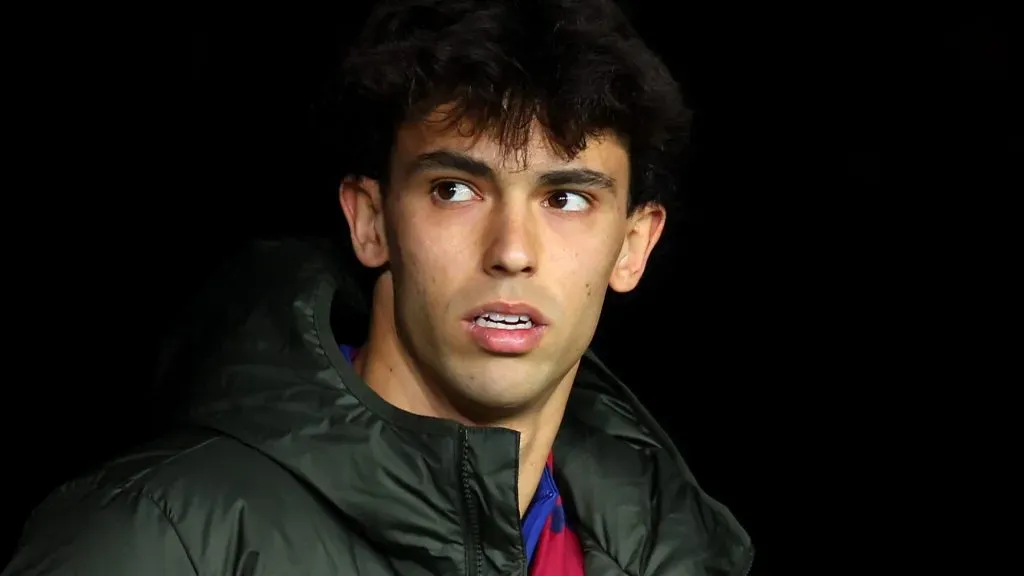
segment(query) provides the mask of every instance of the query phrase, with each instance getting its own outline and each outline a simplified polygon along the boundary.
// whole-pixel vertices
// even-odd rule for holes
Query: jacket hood
[[[429,566],[434,573],[507,574],[522,573],[525,562],[517,502],[519,433],[508,429],[467,427],[451,421],[419,416],[395,408],[374,393],[341,355],[338,342],[357,343],[349,334],[365,334],[368,305],[333,247],[324,241],[258,241],[229,261],[196,307],[195,319],[184,332],[173,381],[189,383],[187,420],[236,439],[274,459],[336,509],[339,516],[400,566]],[[569,518],[584,547],[587,575],[636,574],[686,576],[743,574],[754,554],[750,539],[729,511],[702,492],[671,441],[626,387],[590,351],[584,356],[554,448],[556,476]]]

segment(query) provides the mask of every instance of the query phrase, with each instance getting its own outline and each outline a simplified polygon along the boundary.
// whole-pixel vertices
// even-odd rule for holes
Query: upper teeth
[[[520,322],[525,322],[530,320],[530,316],[526,315],[503,314],[497,313],[484,313],[480,317],[494,321],[511,323]]]
[[[491,328],[510,329],[518,329],[531,328],[533,325],[531,318],[527,315],[506,314],[494,313],[485,313],[477,317],[475,324],[482,326]]]

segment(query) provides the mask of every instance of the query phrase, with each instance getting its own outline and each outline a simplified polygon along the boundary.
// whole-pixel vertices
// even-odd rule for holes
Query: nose
[[[513,206],[507,203],[495,207],[488,225],[487,249],[484,255],[484,264],[488,274],[498,276],[532,275],[536,269],[538,252],[536,228],[536,223],[527,206]]]

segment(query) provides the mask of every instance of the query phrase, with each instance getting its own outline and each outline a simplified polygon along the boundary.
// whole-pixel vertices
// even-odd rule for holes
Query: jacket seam
[[[160,512],[168,524],[175,535],[192,569],[195,576],[200,576],[192,555],[185,544],[176,524],[172,519],[165,506],[160,504],[151,494],[145,491],[141,491],[140,494],[153,504]]]
[[[136,484],[143,481],[147,477],[155,473],[161,468],[181,457],[192,452],[202,448],[215,441],[224,439],[220,436],[215,436],[206,439],[192,446],[179,450],[163,459],[150,465],[145,471],[129,478],[119,484],[110,486],[115,490],[119,491],[131,489]]]

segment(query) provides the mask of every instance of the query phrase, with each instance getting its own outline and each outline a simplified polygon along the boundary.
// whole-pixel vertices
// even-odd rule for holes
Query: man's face
[[[612,135],[594,139],[574,160],[566,161],[551,149],[538,126],[524,154],[503,155],[498,142],[488,134],[473,136],[441,122],[423,122],[400,127],[393,151],[389,186],[382,194],[387,258],[393,276],[395,327],[402,346],[424,375],[451,399],[487,410],[516,411],[542,401],[578,362],[593,337],[608,285],[623,291],[633,289],[664,221],[661,207],[638,211],[632,218],[627,215],[629,160],[625,147]]]

